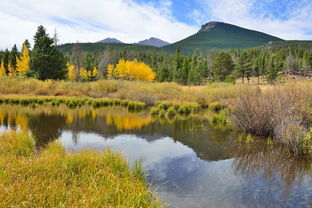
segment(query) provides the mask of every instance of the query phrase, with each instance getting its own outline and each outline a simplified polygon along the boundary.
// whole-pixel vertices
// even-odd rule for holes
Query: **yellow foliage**
[[[81,68],[80,71],[80,75],[81,79],[86,81],[87,79],[88,81],[88,72],[85,68]]]
[[[22,53],[20,58],[16,57],[17,62],[17,66],[16,70],[19,76],[20,75],[24,75],[29,69],[29,63],[30,59],[29,52],[28,48],[26,44],[23,45]]]
[[[8,66],[8,70],[9,72],[8,73],[9,77],[16,77],[16,72],[10,63]]]
[[[67,76],[68,80],[73,81],[77,80],[76,79],[76,76],[75,65],[67,63]]]
[[[114,71],[114,66],[111,64],[110,63],[107,67],[107,79],[112,79],[116,78],[115,69]]]
[[[81,68],[80,73],[80,75],[81,79],[87,81],[87,80],[91,81],[96,79],[95,78],[97,77],[99,71],[98,70],[95,66],[93,69],[93,70],[88,71],[87,69],[83,68]]]
[[[107,70],[108,74],[108,79],[114,79],[114,78],[126,80],[138,80],[151,82],[155,80],[156,76],[155,72],[147,65],[145,63],[137,61],[138,60],[129,61],[125,61],[124,59],[120,59],[118,63],[114,69],[112,65],[109,65]]]
[[[6,76],[6,72],[3,61],[0,66],[0,77]]]
[[[145,118],[139,118],[131,116],[124,115],[118,116],[107,115],[106,118],[106,124],[109,126],[113,125],[119,130],[128,130],[137,129],[141,129],[142,127],[147,125],[153,121],[151,117]]]
[[[97,67],[94,67],[93,70],[88,72],[88,76],[89,80],[95,80],[96,76],[98,75],[98,71]]]

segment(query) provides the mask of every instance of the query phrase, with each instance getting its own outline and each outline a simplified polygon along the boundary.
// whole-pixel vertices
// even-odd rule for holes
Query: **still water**
[[[120,152],[128,159],[130,164],[137,160],[142,160],[145,172],[148,180],[163,202],[172,207],[188,208],[205,207],[312,207],[312,166],[311,161],[291,157],[280,148],[261,142],[254,142],[246,143],[238,142],[237,137],[233,131],[223,127],[211,125],[209,113],[205,112],[187,117],[179,117],[172,119],[157,119],[150,117],[149,112],[131,113],[122,108],[109,108],[93,109],[87,106],[77,109],[70,109],[65,106],[56,107],[48,106],[40,106],[35,108],[5,105],[0,105],[0,131],[12,129],[30,132],[36,139],[37,148],[43,148],[48,143],[55,140],[60,141],[68,151],[75,151],[85,148],[100,150],[107,148]]]

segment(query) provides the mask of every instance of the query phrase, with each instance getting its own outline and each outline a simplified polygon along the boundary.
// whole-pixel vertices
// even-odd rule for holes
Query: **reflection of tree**
[[[53,115],[53,114],[49,115],[42,113],[40,114],[34,115],[30,115],[29,118],[29,127],[32,133],[36,140],[36,143],[37,147],[42,147],[54,140],[58,139],[61,134],[62,128],[64,128],[66,124],[66,120],[64,116],[57,115]]]
[[[136,116],[132,114],[131,116],[127,115],[120,115],[122,116],[116,115],[107,115],[106,118],[106,124],[109,126],[113,125],[116,126],[117,130],[124,130],[141,129],[142,127],[147,125],[152,122],[152,121],[151,117],[144,118],[136,117]]]
[[[234,143],[229,146],[231,155],[235,158],[233,162],[234,169],[237,173],[242,174],[246,176],[261,174],[265,178],[270,179],[277,176],[281,178],[285,185],[285,194],[288,194],[291,189],[293,185],[298,184],[296,185],[300,185],[304,177],[311,177],[312,170],[311,169],[311,161],[301,158],[295,157],[283,148],[279,146],[271,145],[267,144],[263,141],[258,141],[256,142],[247,144],[238,142]]]

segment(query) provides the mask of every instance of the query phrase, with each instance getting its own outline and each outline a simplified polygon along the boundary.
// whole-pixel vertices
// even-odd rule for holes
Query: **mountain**
[[[149,39],[147,39],[134,44],[141,45],[146,45],[158,47],[161,47],[169,45],[170,43],[167,42],[157,38],[152,37]]]
[[[261,46],[271,41],[283,41],[282,39],[260,32],[243,28],[238,26],[221,22],[209,22],[209,23],[202,25],[201,29],[195,34],[182,40],[172,44],[164,47],[172,51],[178,46],[180,46],[182,51],[187,52],[191,52],[196,49],[200,49],[203,53],[213,48],[227,50],[225,49],[239,48],[243,49]]]
[[[108,38],[104,39],[97,42],[104,43],[124,43],[122,42],[117,39],[113,38]]]
[[[73,48],[76,44],[80,49],[81,51],[86,52],[100,52],[105,50],[112,49],[117,52],[125,52],[123,51],[132,52],[151,52],[164,53],[168,53],[167,49],[152,46],[142,45],[129,44],[121,43],[107,43],[98,42],[94,43],[68,43],[60,45],[58,45],[58,48],[62,51],[68,54],[72,54]]]

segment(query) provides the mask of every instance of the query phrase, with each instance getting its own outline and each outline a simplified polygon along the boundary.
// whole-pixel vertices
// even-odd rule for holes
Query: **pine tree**
[[[30,69],[27,74],[29,76],[34,77],[41,80],[52,79],[65,79],[67,74],[66,67],[66,61],[65,57],[62,52],[57,49],[52,38],[50,38],[46,32],[46,30],[43,26],[39,26],[35,36],[34,37],[35,44],[31,55],[30,62]]]
[[[234,69],[234,64],[229,54],[225,52],[220,52],[216,57],[212,65],[212,67],[213,79],[216,81],[224,81],[227,75],[229,75]]]
[[[10,55],[10,53],[8,49],[6,49],[3,56],[3,61],[4,67],[6,71],[7,75],[8,74],[8,70]]]
[[[26,39],[23,44],[24,46],[25,44],[30,52],[30,44],[28,40],[29,39]]]
[[[188,57],[185,57],[183,61],[182,69],[182,73],[181,77],[182,81],[181,83],[185,85],[188,83],[189,70],[190,66],[189,59]]]
[[[88,76],[88,80],[91,81],[95,80],[95,78],[96,76],[94,76],[93,72],[95,72],[94,70],[96,69],[96,75],[98,74],[97,66],[97,62],[95,57],[94,57],[92,53],[88,52],[90,53],[87,53],[84,59],[84,67],[87,71]]]
[[[304,53],[302,66],[303,74],[306,77],[308,75],[311,70],[311,64],[312,58],[311,53],[310,53],[307,51]]]
[[[9,61],[14,72],[15,73],[17,66],[17,59],[19,58],[19,54],[16,44],[13,45],[15,46],[13,46],[10,54]]]
[[[275,64],[275,59],[277,58],[273,57],[272,57],[269,63],[267,71],[267,77],[266,77],[268,82],[273,83],[276,79],[278,76],[278,72],[277,68]]]

